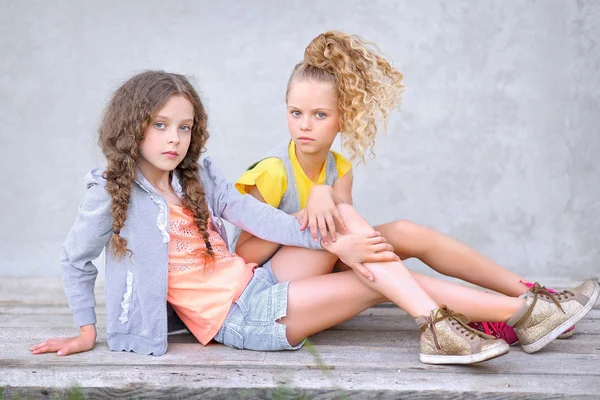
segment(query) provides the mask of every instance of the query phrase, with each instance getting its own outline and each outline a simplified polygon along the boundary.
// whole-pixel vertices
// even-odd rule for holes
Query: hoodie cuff
[[[75,326],[78,327],[91,324],[96,324],[96,315],[94,307],[87,308],[81,309],[73,311],[74,321]]]

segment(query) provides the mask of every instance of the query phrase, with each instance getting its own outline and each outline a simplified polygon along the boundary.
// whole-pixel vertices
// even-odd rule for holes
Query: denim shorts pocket
[[[222,331],[222,344],[231,347],[239,349],[243,349],[244,343],[244,339],[242,335],[238,331],[231,327],[227,325],[223,325],[221,329]]]

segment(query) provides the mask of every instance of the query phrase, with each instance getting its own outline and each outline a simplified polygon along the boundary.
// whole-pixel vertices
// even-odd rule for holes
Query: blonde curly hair
[[[389,112],[400,105],[404,89],[402,73],[396,69],[381,55],[377,46],[355,35],[334,31],[327,31],[314,38],[307,47],[304,54],[304,60],[296,65],[289,79],[286,92],[286,101],[293,82],[300,80],[314,80],[320,82],[331,82],[335,88],[340,112],[340,130],[342,134],[342,143],[351,161],[358,157],[364,164],[367,151],[374,157],[375,138],[378,128],[378,122],[382,123],[385,131]]]

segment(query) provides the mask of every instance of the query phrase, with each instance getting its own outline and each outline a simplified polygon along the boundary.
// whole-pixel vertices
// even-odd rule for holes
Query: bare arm
[[[352,205],[352,170],[350,169],[345,175],[337,180],[332,187],[324,184],[314,186],[311,190],[306,205],[306,212],[301,221],[301,229],[308,227],[313,238],[316,238],[318,232],[320,232],[324,245],[328,244],[329,238],[335,242],[337,232],[336,221],[344,232],[346,229],[345,224],[337,209],[337,205],[343,203]]]
[[[352,195],[353,177],[353,171],[351,168],[344,176],[335,181],[332,187],[334,195],[334,200],[336,204],[343,203],[353,205]]]
[[[241,231],[235,250],[237,254],[247,262],[252,263],[256,263],[260,265],[267,261],[277,250],[280,244],[267,241],[259,238],[245,231]],[[264,203],[267,203],[256,186],[247,187],[247,193]]]

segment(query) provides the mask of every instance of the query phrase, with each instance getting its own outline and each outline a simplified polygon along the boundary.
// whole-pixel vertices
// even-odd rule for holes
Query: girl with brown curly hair
[[[347,232],[323,246],[350,267],[358,269],[364,261],[375,274],[376,281],[369,281],[350,271],[285,282],[275,278],[286,267],[283,260],[274,260],[260,268],[229,251],[222,218],[262,239],[292,246],[322,249],[319,241],[313,241],[308,230],[302,231],[296,218],[237,191],[233,185],[225,180],[209,158],[199,159],[208,138],[206,113],[197,93],[184,76],[157,71],[149,71],[134,76],[116,91],[107,108],[100,129],[100,144],[108,162],[106,171],[92,170],[86,179],[88,189],[80,206],[77,218],[64,244],[62,255],[63,281],[67,298],[80,334],[76,337],[51,339],[31,347],[33,354],[52,352],[64,355],[91,350],[96,341],[94,285],[97,270],[92,261],[106,249],[105,295],[108,346],[111,350],[160,355],[167,351],[167,332],[182,322],[203,345],[215,340],[231,347],[266,351],[298,349],[307,336],[337,324],[380,302],[391,300],[415,316],[423,332],[421,339],[421,361],[431,363],[474,363],[508,353],[508,344],[467,327],[463,317],[429,297],[406,271],[384,239],[361,219],[351,206],[342,203],[338,208],[348,226]],[[588,282],[575,291],[579,296],[564,295],[558,299],[567,313],[556,318],[542,288],[536,287],[531,299],[516,299],[497,296],[495,307],[485,310],[485,315],[523,325],[524,333],[530,326],[529,320],[544,321],[546,330],[540,343],[532,343],[532,352],[542,347],[566,321],[583,318],[588,309],[576,301],[586,297],[591,303],[598,292],[594,282]],[[468,296],[475,304],[487,295],[439,281],[440,297],[459,304],[458,298]],[[480,318],[484,310],[471,306],[470,317]]]
[[[272,151],[248,169],[235,184],[241,193],[248,193],[260,200],[302,219],[303,228],[309,226],[314,238],[319,230],[324,240],[336,240],[336,222],[343,228],[345,224],[335,205],[341,203],[352,204],[352,164],[347,158],[330,149],[339,132],[343,146],[351,160],[358,159],[364,163],[367,152],[372,154],[377,131],[385,129],[388,114],[400,104],[404,89],[402,73],[393,67],[379,52],[376,47],[358,36],[330,30],[318,36],[305,49],[304,60],[295,66],[288,81],[286,96],[288,127],[291,137],[284,145]],[[532,284],[462,243],[435,230],[404,220],[400,220],[373,227],[387,239],[402,260],[415,257],[439,272],[507,295],[516,297],[527,291]],[[287,259],[287,268],[278,279],[291,280],[332,272],[337,261],[333,255],[291,248],[281,250],[277,257]],[[279,245],[256,238],[242,231],[236,244],[236,252],[248,260],[260,264],[271,258],[279,249]],[[515,345],[518,339],[513,329],[502,322],[482,322],[471,325]],[[568,337],[574,333],[573,327],[560,337]],[[362,269],[364,276],[371,276],[368,270]],[[421,280],[427,281],[426,277],[413,273]],[[295,267],[294,263],[303,263],[303,268]],[[346,269],[339,261],[337,269]]]

